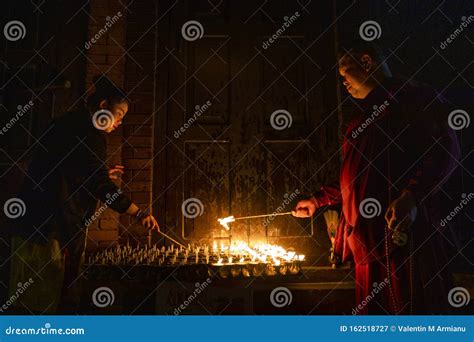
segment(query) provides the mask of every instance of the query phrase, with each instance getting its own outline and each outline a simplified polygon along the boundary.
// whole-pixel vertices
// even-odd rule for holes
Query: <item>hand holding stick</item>
[[[237,220],[251,219],[267,217],[281,216],[286,215],[290,215],[293,213],[291,212],[284,212],[282,213],[274,213],[270,214],[256,215],[240,217],[235,218],[234,216],[230,216],[223,218],[219,218],[218,221],[226,230],[230,230],[230,228],[228,224]]]

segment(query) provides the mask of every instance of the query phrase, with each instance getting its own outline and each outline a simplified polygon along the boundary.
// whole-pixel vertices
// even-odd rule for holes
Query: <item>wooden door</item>
[[[166,13],[159,22],[157,47],[158,51],[156,121],[154,196],[162,213],[166,212],[166,228],[188,241],[228,238],[230,234],[217,223],[217,218],[231,215],[242,216],[291,211],[296,195],[315,191],[319,186],[336,178],[338,173],[338,122],[336,100],[334,42],[331,4],[302,3],[285,1],[245,1],[221,1],[217,4],[205,1],[160,2],[158,17]],[[267,241],[302,250],[308,254],[322,255],[330,247],[321,218],[303,220],[283,215],[267,222],[260,219],[235,222],[232,226],[232,238],[251,242]],[[183,203],[189,204],[187,214],[183,214]],[[186,22],[195,30],[186,31]]]

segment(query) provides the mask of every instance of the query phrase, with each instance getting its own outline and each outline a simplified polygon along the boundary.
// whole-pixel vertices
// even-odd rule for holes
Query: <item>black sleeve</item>
[[[84,141],[85,157],[84,161],[86,170],[86,176],[88,180],[85,185],[88,190],[111,208],[119,213],[123,213],[128,209],[132,202],[113,182],[109,177],[108,172],[108,168],[105,162],[106,160],[106,144],[105,133],[97,131],[98,132],[91,132],[86,136]]]

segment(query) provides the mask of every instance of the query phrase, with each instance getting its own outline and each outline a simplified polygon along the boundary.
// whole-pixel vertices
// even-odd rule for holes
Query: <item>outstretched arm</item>
[[[85,141],[86,158],[85,159],[86,174],[90,176],[86,186],[90,192],[99,198],[102,202],[106,203],[112,209],[120,213],[125,213],[137,219],[144,226],[149,229],[160,229],[156,220],[151,214],[139,209],[115,184],[112,180],[109,170],[105,163],[106,157],[106,147],[105,136],[98,134],[90,134]]]
[[[337,204],[341,202],[341,194],[340,189],[339,182],[329,186],[322,186],[320,190],[315,193],[314,195],[307,199],[299,201],[292,212],[292,215],[296,217],[303,218],[311,217],[315,212],[319,208],[326,205],[332,205]]]

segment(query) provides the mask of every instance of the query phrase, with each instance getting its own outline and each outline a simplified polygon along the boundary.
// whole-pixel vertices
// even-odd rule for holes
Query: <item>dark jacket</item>
[[[121,213],[125,212],[131,203],[130,199],[110,180],[106,163],[106,133],[93,127],[91,114],[85,107],[80,110],[69,112],[53,121],[47,129],[38,143],[26,176],[21,192],[18,197],[24,201],[26,206],[26,213],[18,222],[17,233],[31,241],[42,243],[46,243],[48,238],[55,238],[74,255],[83,252],[86,234],[86,223],[90,223],[96,209],[98,201],[106,202],[108,207]]]

